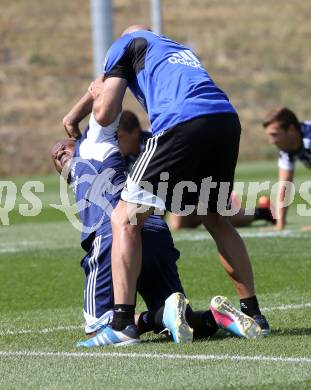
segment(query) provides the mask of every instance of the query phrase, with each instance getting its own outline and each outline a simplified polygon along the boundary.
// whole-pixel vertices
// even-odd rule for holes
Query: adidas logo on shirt
[[[195,68],[199,68],[203,69],[202,65],[201,64],[197,57],[189,50],[184,50],[174,53],[168,60],[169,62],[173,64],[180,64],[188,66]]]

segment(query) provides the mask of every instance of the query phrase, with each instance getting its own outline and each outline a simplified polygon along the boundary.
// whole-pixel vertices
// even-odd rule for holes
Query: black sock
[[[216,323],[212,313],[210,310],[206,311],[193,311],[190,306],[187,306],[186,313],[186,319],[190,327],[193,328],[195,337],[208,337],[215,333],[219,329]]]
[[[256,315],[260,315],[261,313],[257,299],[256,295],[252,297],[243,299],[240,299],[240,303],[241,311],[246,314],[252,317],[252,316]]]
[[[113,319],[111,325],[113,329],[120,331],[124,329],[129,325],[130,325],[134,324],[134,320],[135,306],[133,305],[116,304],[114,305],[113,314]]]
[[[203,312],[203,319],[207,327],[211,330],[213,330],[213,332],[219,328],[217,324],[211,311],[212,310],[208,310],[208,311]]]
[[[156,311],[153,318],[154,318],[154,323],[155,327],[154,331],[156,332],[160,332],[164,329],[163,318],[164,306],[162,306]]]
[[[154,331],[155,329],[154,317],[151,312],[147,311],[143,312],[139,315],[137,326],[139,334],[142,334],[147,332]]]

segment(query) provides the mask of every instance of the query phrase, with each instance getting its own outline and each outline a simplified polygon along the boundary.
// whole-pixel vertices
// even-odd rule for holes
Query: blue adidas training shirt
[[[137,99],[141,103],[148,114],[152,130],[152,135],[162,132],[178,124],[203,115],[221,113],[236,113],[226,94],[216,85],[191,49],[164,36],[159,36],[149,31],[141,30],[136,32],[125,35],[114,42],[107,53],[103,70],[106,77],[119,77],[127,80],[129,88]]]

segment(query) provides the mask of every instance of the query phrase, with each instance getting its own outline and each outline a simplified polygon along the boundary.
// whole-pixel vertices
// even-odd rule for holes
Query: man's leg
[[[230,217],[229,218],[229,219],[233,226],[238,227],[243,227],[248,226],[252,224],[252,222],[260,220],[268,222],[272,224],[275,224],[276,222],[269,208],[256,207],[255,210],[254,214],[246,214],[246,209],[240,209],[238,213]]]
[[[262,335],[268,335],[270,331],[269,325],[265,318],[261,313],[255,292],[254,282],[252,269],[249,257],[244,243],[236,230],[228,220],[224,217],[215,213],[210,213],[202,218],[202,222],[214,239],[218,248],[220,259],[224,267],[234,284],[240,299],[240,304],[242,312],[253,318],[258,323],[262,330]]]
[[[114,307],[114,314],[112,324],[112,328],[116,330],[123,330],[127,325],[134,324],[134,317],[136,294],[136,284],[141,268],[142,254],[141,231],[144,221],[153,211],[151,208],[143,213],[137,213],[137,206],[120,200],[117,206],[113,212],[111,218],[113,234],[112,255],[112,272],[115,304]],[[131,219],[136,217],[136,224],[130,224]]]
[[[81,266],[85,275],[84,298],[84,304],[85,332],[87,339],[94,337],[111,322],[113,314],[113,302],[114,304],[113,294],[111,268],[111,246],[112,242],[111,231],[108,227],[106,232],[101,235],[95,237],[93,241],[92,246],[87,254],[81,262]],[[85,340],[77,343],[77,346],[91,347],[98,345],[91,340]]]
[[[228,218],[233,226],[238,227],[242,227],[249,226],[255,219],[255,218],[254,214],[249,215],[245,215],[245,209],[240,209],[235,215],[228,217]]]
[[[198,338],[211,337],[220,327],[236,336],[249,339],[261,338],[264,334],[256,320],[250,317],[237,308],[224,296],[217,296],[212,299],[210,309],[205,311],[193,311],[189,305],[185,307],[184,320],[184,326],[189,330],[186,334],[190,333],[192,341],[192,332],[194,332],[194,336]],[[140,334],[154,330],[157,333],[171,328],[165,324],[163,312],[165,313],[167,301],[181,293],[173,293],[165,302],[165,306],[158,309],[155,313],[151,312],[144,312],[138,317],[137,324]],[[185,337],[182,342],[188,342]]]
[[[91,248],[81,262],[81,266],[85,274],[84,295],[84,304],[83,311],[86,324],[85,329],[85,334],[91,334],[105,326],[110,322],[110,316],[112,319],[113,299],[113,295],[111,269],[111,250],[112,238],[108,235],[112,231],[108,228],[105,234],[99,235],[94,238]]]
[[[174,341],[178,343],[188,343],[192,341],[193,337],[193,332],[186,320],[186,310],[188,301],[185,296],[184,290],[178,274],[177,261],[180,255],[179,251],[175,248],[173,240],[169,230],[165,222],[158,216],[151,216],[145,224],[142,233],[142,251],[143,255],[142,262],[142,268],[137,285],[137,290],[145,302],[149,312],[141,314],[138,324],[138,328],[139,332],[150,331],[161,332],[164,328],[168,329]]]
[[[245,214],[246,209],[241,208],[235,215],[228,217],[233,226],[238,227],[245,227],[251,225],[254,221],[261,220],[269,222],[275,225],[275,220],[272,215],[268,208],[262,208],[256,207],[254,214]],[[175,231],[184,228],[195,228],[199,226],[201,222],[200,218],[196,215],[182,216],[170,213],[168,217],[168,222],[171,230]]]
[[[185,313],[186,320],[189,326],[193,329],[194,333],[194,337],[201,338],[205,337],[209,337],[216,332],[219,328],[215,321],[211,310],[201,311],[193,311],[188,304]],[[138,328],[140,334],[153,331],[157,333],[162,332],[165,328],[163,322],[163,318],[164,306],[161,306],[158,310],[154,312],[146,311],[136,316],[136,321]]]
[[[220,259],[226,271],[233,282],[240,298],[242,299],[251,297],[255,295],[255,289],[252,269],[249,257],[244,243],[236,230],[228,220],[227,218],[215,213],[210,213],[206,216],[201,216],[202,222],[214,239],[218,248]]]
[[[183,228],[194,228],[198,227],[201,223],[200,219],[197,215],[193,214],[186,216],[181,216],[176,214],[170,213],[169,212],[168,219],[168,223],[171,230],[174,231],[179,230]]]

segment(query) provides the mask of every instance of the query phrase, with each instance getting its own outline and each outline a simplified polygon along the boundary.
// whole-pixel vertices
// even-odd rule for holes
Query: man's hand
[[[294,171],[285,170],[280,168],[279,171],[279,179],[278,190],[276,200],[276,214],[277,222],[274,230],[283,230],[286,225],[286,219],[287,215],[288,207],[286,200],[290,198],[290,192],[291,188],[286,186],[289,183],[293,183]]]
[[[305,226],[304,225],[301,229],[301,231],[311,231],[311,226],[309,225]]]
[[[74,120],[70,114],[67,114],[63,119],[63,125],[66,132],[70,139],[71,138],[77,139],[81,138],[81,131],[80,131],[78,123]]]
[[[94,100],[101,92],[103,88],[104,82],[104,77],[105,76],[101,75],[99,77],[92,82],[91,83],[88,88],[88,91],[92,96]]]
[[[280,226],[278,226],[277,224],[273,226],[268,226],[260,228],[259,230],[263,232],[268,232],[279,231],[284,230],[284,227]]]
[[[285,223],[283,221],[277,220],[277,222],[275,226],[274,225],[275,230],[281,231],[279,230],[284,230],[285,226]]]
[[[63,119],[63,124],[67,135],[71,138],[77,139],[81,138],[81,133],[79,127],[79,123],[86,117],[91,113],[93,105],[93,97],[91,93],[87,91],[65,116]]]

